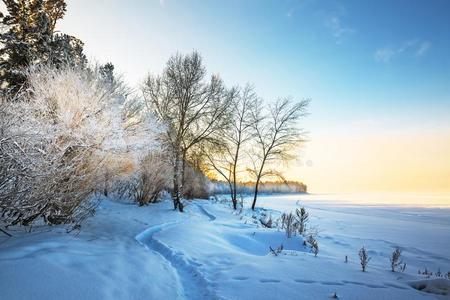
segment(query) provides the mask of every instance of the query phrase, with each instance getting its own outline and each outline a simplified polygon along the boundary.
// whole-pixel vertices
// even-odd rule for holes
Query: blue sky
[[[59,26],[60,30],[77,36],[85,42],[88,55],[103,62],[112,61],[131,84],[138,84],[147,72],[160,72],[169,56],[178,51],[184,53],[195,49],[201,52],[209,71],[220,74],[229,85],[253,83],[259,95],[270,101],[280,96],[292,96],[296,98],[312,98],[310,115],[304,124],[311,141],[302,152],[302,161],[291,167],[290,175],[297,178],[305,177],[313,182],[319,182],[319,177],[326,177],[326,170],[335,170],[327,176],[334,178],[343,165],[333,165],[331,159],[320,166],[324,152],[324,140],[332,138],[347,144],[345,149],[352,149],[351,144],[355,139],[360,142],[370,136],[397,135],[426,140],[433,135],[450,142],[450,1],[440,0],[423,1],[415,0],[378,1],[252,0],[205,1],[167,0],[162,1],[68,0],[68,14]],[[325,155],[350,159],[355,155],[342,153],[343,149],[327,149]],[[450,178],[450,172],[441,169],[437,175]],[[362,174],[371,173],[368,167]],[[438,159],[446,154],[438,152]],[[424,161],[424,168],[432,163]]]

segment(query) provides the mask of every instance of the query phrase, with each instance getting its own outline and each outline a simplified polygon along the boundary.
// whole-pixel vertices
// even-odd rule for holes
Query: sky
[[[209,72],[220,74],[228,85],[253,83],[259,96],[271,102],[278,97],[291,96],[297,99],[311,99],[310,114],[300,125],[308,132],[306,144],[298,151],[299,158],[285,166],[287,177],[305,182],[313,193],[395,192],[450,193],[450,1],[442,0],[423,1],[419,0],[340,1],[332,0],[229,0],[225,1],[177,0],[68,0],[68,12],[56,29],[84,40],[87,56],[102,63],[111,61],[131,85],[138,86],[148,72],[157,73],[161,72],[167,59],[176,52],[187,53],[195,49],[201,53]]]

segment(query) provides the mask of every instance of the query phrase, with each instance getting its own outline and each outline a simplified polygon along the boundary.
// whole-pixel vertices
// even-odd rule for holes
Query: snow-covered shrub
[[[189,199],[197,198],[204,199],[208,199],[211,194],[210,187],[211,187],[209,179],[205,176],[203,172],[187,164],[185,172],[185,180],[182,189],[182,197]]]
[[[425,271],[421,271],[419,268],[418,273],[418,274],[423,275],[430,276],[434,273],[429,271],[428,270],[426,266],[424,270]]]
[[[107,85],[100,79],[95,70],[81,70],[68,67],[57,69],[50,67],[40,67],[28,72],[29,90],[17,101],[4,101],[0,104],[2,113],[0,128],[0,155],[1,159],[0,206],[2,217],[7,223],[28,225],[37,219],[42,217],[47,224],[56,224],[79,221],[93,211],[94,205],[89,200],[89,196],[100,188],[101,173],[106,156],[122,147],[118,141],[121,136],[120,96],[116,90]]]
[[[359,250],[359,255],[361,267],[362,267],[362,271],[365,272],[368,264],[371,259],[371,257],[369,257],[367,251],[364,246]]]
[[[163,190],[167,190],[170,184],[170,166],[163,155],[159,153],[151,153],[140,161],[137,172],[135,173],[131,182],[131,195],[136,202],[141,206],[158,201]]]
[[[281,252],[282,254],[282,252],[284,248],[282,244],[275,249],[273,249],[270,245],[269,248],[270,251],[274,256],[278,256]]]
[[[306,229],[306,225],[309,220],[309,214],[304,207],[299,208],[301,209],[296,209],[297,222],[297,226],[299,234],[302,235],[305,233]]]
[[[437,271],[433,273],[434,272],[430,271],[425,267],[425,268],[422,272],[419,268],[418,273],[418,274],[423,275],[424,275],[428,278],[432,277],[434,274],[434,277],[450,279],[450,271],[449,271],[446,273],[441,272],[441,270],[439,267]],[[402,265],[401,268],[403,268]]]
[[[406,271],[406,267],[407,265],[408,264],[404,263],[400,265],[399,268],[400,272],[405,272]]]
[[[44,154],[34,145],[39,145],[43,139],[38,135],[30,133],[20,127],[24,120],[21,108],[14,104],[3,101],[0,104],[0,207],[2,214],[2,219],[8,219],[12,221],[24,219],[20,214],[20,210],[15,209],[20,205],[19,201],[26,203],[26,198],[30,198],[30,192],[33,191],[33,185],[23,184],[27,181],[32,182],[32,177],[36,177],[35,181],[40,178],[34,175],[30,171],[31,168],[35,169],[40,166],[40,162],[45,158]]]
[[[136,165],[138,164],[134,158],[129,155],[123,154],[124,155],[115,154],[113,155],[109,155],[104,161],[102,171],[102,185],[99,191],[107,197],[129,197],[130,184],[131,180],[130,178],[135,174],[136,170]]]
[[[301,235],[305,235],[306,231],[306,225],[309,220],[309,214],[303,206],[301,209],[296,209],[295,214],[291,212],[282,214],[280,219],[281,223],[281,229],[285,229],[287,238],[289,238],[297,232]]]
[[[394,251],[392,253],[390,257],[390,261],[391,271],[394,272],[395,272],[398,267],[401,267],[401,265],[403,262],[401,260],[401,252],[402,252],[400,248],[396,247]]]
[[[295,234],[297,228],[297,224],[295,216],[293,213],[283,213],[281,216],[281,228],[285,230],[287,238],[291,238],[293,234]]]
[[[319,248],[317,240],[312,236],[314,235],[310,235],[308,238],[307,242],[311,249],[311,252],[316,256],[317,256],[319,252]]]
[[[264,216],[262,216],[259,220],[263,227],[268,228],[272,228],[273,224],[273,221],[271,215],[268,216],[270,217]]]
[[[53,123],[48,124],[39,120],[42,116],[38,104],[21,102],[13,104],[7,109],[8,119],[17,121],[6,130],[2,130],[2,137],[1,156],[9,162],[2,162],[2,173],[6,174],[6,180],[2,180],[3,186],[0,193],[2,216],[8,223],[28,225],[38,218],[43,217],[44,221],[51,224],[57,224],[67,221],[74,216],[81,217],[92,208],[89,204],[81,211],[82,203],[94,189],[95,181],[91,175],[97,166],[91,164],[89,157],[93,154],[88,147],[82,147],[73,141],[70,136],[63,135]],[[6,140],[2,139],[6,134]]]

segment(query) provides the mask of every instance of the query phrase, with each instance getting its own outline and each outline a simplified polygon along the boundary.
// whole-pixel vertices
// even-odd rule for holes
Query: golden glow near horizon
[[[331,134],[315,135],[304,149],[303,166],[291,166],[286,173],[289,178],[301,179],[308,187],[309,191],[319,193],[351,193],[372,192],[376,193],[393,192],[432,194],[450,194],[450,129],[446,130],[441,129],[432,131],[393,133],[386,132],[382,134],[362,132],[348,136]]]

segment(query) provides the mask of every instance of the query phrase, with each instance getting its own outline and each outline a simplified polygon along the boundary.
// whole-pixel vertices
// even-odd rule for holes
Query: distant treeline
[[[266,181],[261,183],[259,190],[260,193],[307,193],[307,187],[304,183],[296,181]],[[212,181],[212,192],[215,194],[224,194],[229,193],[229,187],[227,182],[221,181]],[[237,185],[237,192],[241,194],[249,194],[254,193],[255,182],[247,181],[249,182],[239,182]]]

